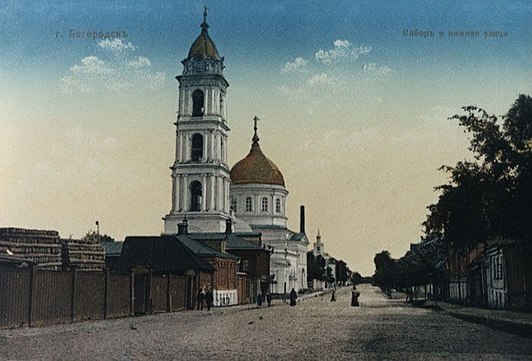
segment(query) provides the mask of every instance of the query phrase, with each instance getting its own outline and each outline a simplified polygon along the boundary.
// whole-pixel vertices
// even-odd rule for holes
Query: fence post
[[[148,282],[147,288],[148,294],[148,314],[153,314],[153,300],[152,296],[153,274],[152,270],[150,269],[147,282]]]
[[[166,300],[167,304],[167,312],[172,312],[171,305],[171,276],[173,276],[169,273],[167,276],[167,296]]]
[[[134,316],[134,282],[135,276],[134,271],[131,270],[130,273],[129,277],[130,285],[130,316]]]
[[[71,322],[74,322],[76,312],[75,307],[76,284],[77,282],[77,269],[74,267],[72,267],[71,289],[71,315],[70,313],[71,318]]]
[[[104,315],[104,319],[107,319],[109,311],[108,312],[109,296],[109,268],[104,268]]]
[[[34,293],[35,285],[35,280],[36,266],[33,264],[31,264],[29,270],[29,277],[30,275],[29,284],[29,293],[28,314],[28,325],[30,328],[33,324]]]

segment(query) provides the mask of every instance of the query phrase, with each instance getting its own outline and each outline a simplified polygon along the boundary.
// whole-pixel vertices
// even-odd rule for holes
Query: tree
[[[88,243],[96,243],[101,242],[99,243],[108,242],[115,242],[114,238],[105,234],[101,235],[94,231],[90,230],[85,236],[81,238],[81,241]]]
[[[322,266],[319,261],[315,258],[312,251],[311,251],[307,253],[307,279],[309,280],[313,280],[315,279],[321,281],[325,280],[324,273],[324,265]],[[317,257],[320,258],[320,256]]]
[[[489,114],[483,109],[474,106],[462,107],[465,114],[452,116],[471,136],[469,149],[473,152],[474,160],[459,162],[453,167],[445,166],[441,168],[449,174],[449,183],[436,187],[441,193],[437,203],[429,206],[429,214],[424,224],[426,238],[440,237],[449,249],[459,250],[466,249],[495,238],[519,238],[531,242],[532,238],[532,156],[532,97],[525,95],[520,95],[506,114],[500,118]]]
[[[398,272],[396,264],[396,260],[392,259],[388,251],[383,251],[375,255],[374,259],[375,267],[375,274],[373,277],[374,282],[386,293],[389,294],[391,288],[397,284],[397,280]]]

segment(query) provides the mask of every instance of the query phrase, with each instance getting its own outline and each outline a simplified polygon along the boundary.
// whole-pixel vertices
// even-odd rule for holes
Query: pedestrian
[[[352,293],[351,306],[356,307],[360,306],[359,305],[358,297],[360,296],[360,293],[357,291],[356,286],[353,286]]]
[[[260,290],[257,296],[257,303],[259,307],[261,307],[263,302],[262,292],[261,294]]]
[[[295,306],[296,304],[297,294],[294,288],[293,287],[290,293],[290,306]]]
[[[272,300],[272,296],[270,292],[270,291],[267,291],[266,298],[268,308],[269,306],[270,308]]]
[[[332,291],[332,293],[331,300],[329,301],[334,302],[336,301],[335,294],[335,290]]]
[[[204,306],[205,298],[205,292],[204,288],[200,288],[196,299],[197,301],[197,310],[203,310]]]
[[[211,286],[209,286],[205,295],[206,303],[208,312],[209,311],[212,306],[213,302],[213,293],[210,287]]]

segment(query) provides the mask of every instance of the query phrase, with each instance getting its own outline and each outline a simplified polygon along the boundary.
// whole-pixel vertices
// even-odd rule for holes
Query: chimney
[[[178,223],[178,233],[176,234],[180,235],[184,234],[184,235],[188,234],[188,221],[186,218],[180,223]]]
[[[227,235],[232,233],[232,220],[229,218],[227,218],[225,224],[226,224],[225,233],[226,235],[227,233]]]
[[[305,233],[305,209],[304,205],[301,205],[300,208],[300,233]]]

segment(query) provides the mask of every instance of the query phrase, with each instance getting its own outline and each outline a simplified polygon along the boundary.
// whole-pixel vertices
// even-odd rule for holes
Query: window
[[[241,263],[241,270],[239,271],[244,272],[249,272],[249,260],[243,260]]]
[[[236,198],[231,198],[231,210],[235,212],[236,214],[237,210],[237,202]]]
[[[265,197],[262,198],[261,207],[261,211],[264,212],[268,212],[268,199]]]
[[[190,190],[191,198],[190,211],[199,211],[201,210],[202,198],[202,185],[201,183],[197,181],[193,181],[190,185]]]
[[[201,160],[203,156],[203,136],[197,133],[192,136],[192,140],[191,159],[192,161],[197,162]]]
[[[192,93],[193,107],[192,116],[202,116],[204,112],[204,93],[201,89],[197,89]]]
[[[276,198],[276,211],[277,213],[281,213],[281,200],[278,198]]]
[[[247,197],[246,199],[245,210],[247,212],[252,212],[253,210],[252,199],[251,197]]]

